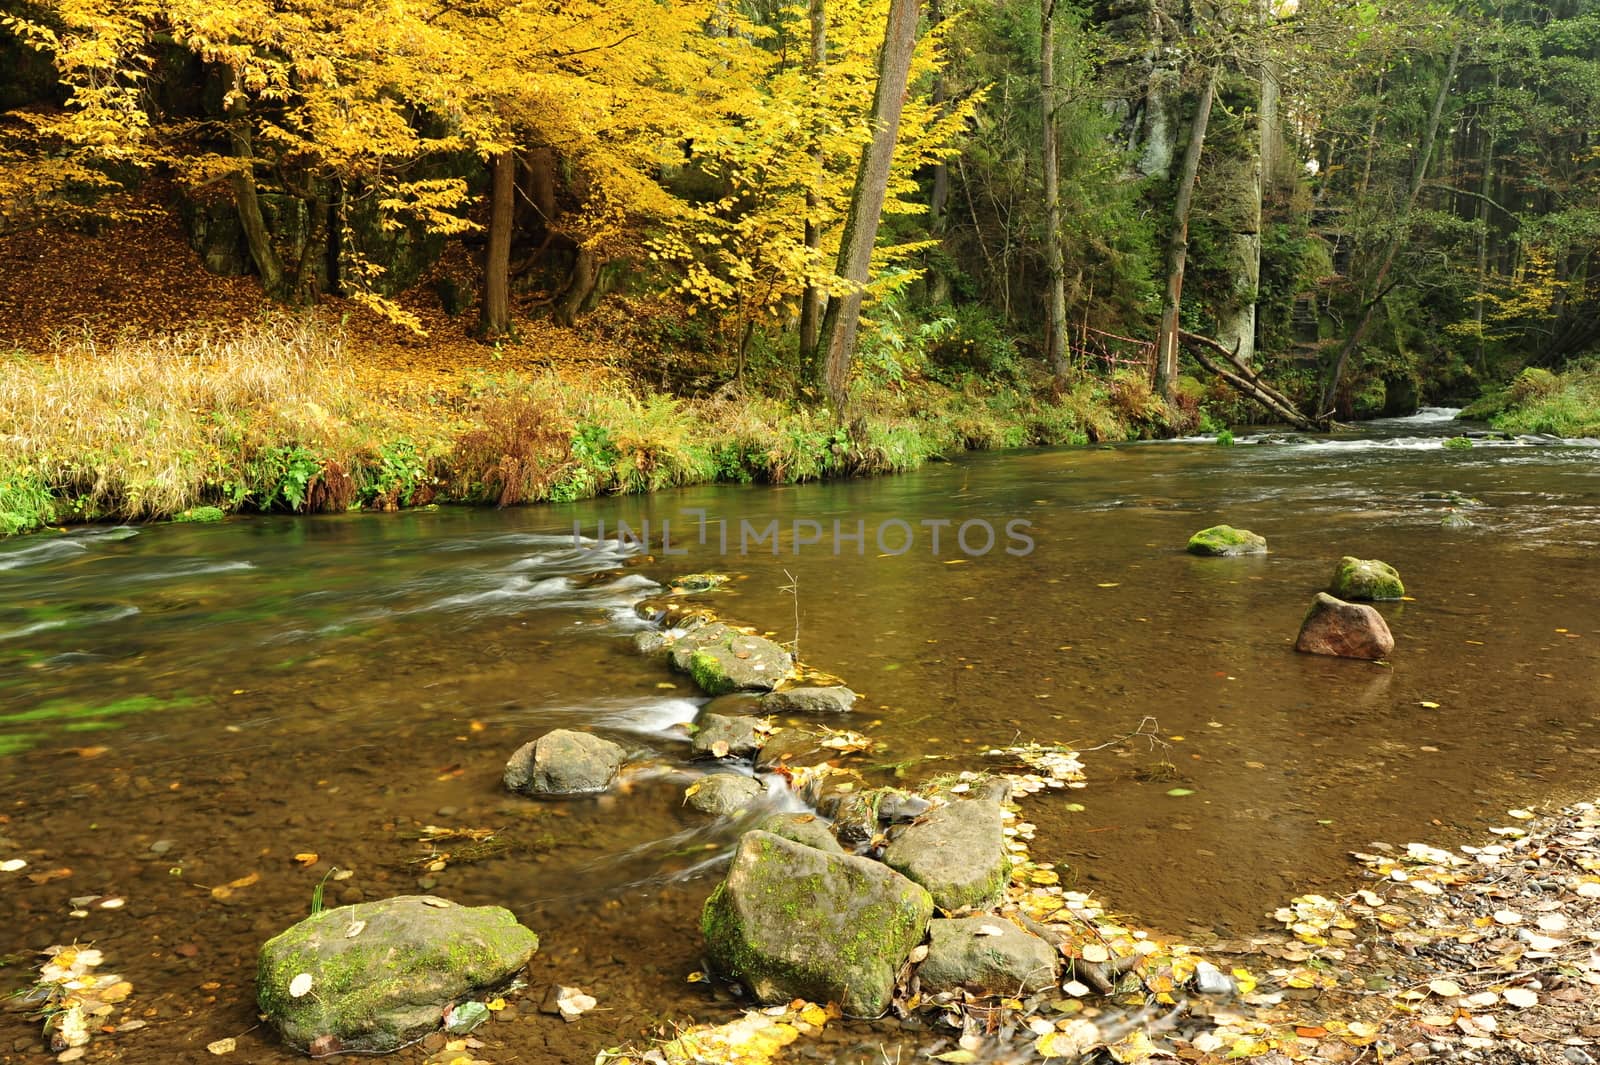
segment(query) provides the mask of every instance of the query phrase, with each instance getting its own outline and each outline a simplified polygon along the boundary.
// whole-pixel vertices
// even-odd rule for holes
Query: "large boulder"
[[[1328,592],[1335,597],[1346,601],[1367,600],[1397,600],[1404,596],[1405,590],[1398,572],[1391,566],[1380,560],[1365,560],[1345,555],[1337,565]]]
[[[1255,533],[1225,525],[1219,525],[1196,532],[1187,543],[1188,553],[1205,556],[1228,557],[1267,553],[1267,542],[1265,538]]]
[[[689,674],[704,691],[713,696],[738,691],[769,691],[788,677],[793,664],[790,654],[774,641],[742,632],[722,622],[714,622],[695,629],[678,638],[671,651],[672,662],[680,670]]]
[[[589,733],[559,729],[550,732],[518,749],[509,760],[503,774],[503,781],[508,790],[541,797],[558,797],[594,794],[606,791],[614,781],[626,755],[624,748],[613,742]]]
[[[464,907],[433,896],[403,896],[318,912],[269,940],[259,951],[257,997],[259,1008],[292,1047],[321,1055],[338,1051],[381,1053],[396,1050],[438,1029],[449,1006],[509,980],[526,965],[538,948],[538,937],[504,907]]]
[[[1004,889],[1010,868],[1004,845],[1004,812],[999,803],[985,799],[956,801],[935,809],[900,832],[884,851],[883,862],[927,889],[941,909],[952,911],[966,907],[983,908],[997,901]]]
[[[745,716],[732,716],[704,713],[699,718],[692,744],[694,755],[705,757],[749,759],[761,749],[766,739],[767,725],[762,719]]]
[[[898,972],[925,934],[934,903],[927,891],[879,863],[866,858],[830,853],[765,832],[751,831],[742,838],[726,878],[703,907],[702,924],[710,959],[717,972],[742,982],[761,1002],[784,1003],[800,998],[820,1002],[835,1001],[851,1016],[877,1017],[890,1006]]]
[[[685,794],[685,803],[693,809],[716,816],[732,816],[745,810],[764,794],[765,790],[760,782],[749,777],[733,773],[714,773],[703,777],[687,788]]]
[[[1374,607],[1350,603],[1319,592],[1301,627],[1294,649],[1305,653],[1373,660],[1386,659],[1394,649],[1395,641],[1385,621]]]
[[[798,687],[771,692],[761,698],[761,711],[768,714],[779,713],[818,715],[848,713],[852,708],[858,695],[845,686],[828,686],[824,687]]]
[[[988,915],[953,919],[936,919],[930,922],[929,954],[917,972],[923,991],[933,993],[963,989],[981,995],[1021,997],[1054,985],[1058,975],[1058,952],[1046,941],[997,916]]]

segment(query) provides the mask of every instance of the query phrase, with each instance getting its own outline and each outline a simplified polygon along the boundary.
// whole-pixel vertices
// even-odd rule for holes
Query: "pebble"
[[[150,852],[157,855],[163,855],[167,853],[176,845],[174,840],[167,839],[160,839],[151,844],[149,848]]]

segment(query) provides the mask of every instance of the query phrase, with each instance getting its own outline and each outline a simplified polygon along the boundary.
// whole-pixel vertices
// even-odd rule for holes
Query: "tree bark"
[[[802,295],[799,331],[799,348],[801,355],[802,385],[815,388],[820,383],[821,369],[818,348],[824,300],[822,289],[814,277],[808,277]],[[806,216],[804,226],[804,244],[809,253],[808,262],[814,260],[821,245],[820,202],[816,185],[823,180],[825,161],[819,137],[812,151],[813,183],[806,191]],[[809,0],[810,41],[807,62],[807,71],[815,89],[820,89],[826,61],[827,22],[825,0]]]
[[[1044,194],[1046,213],[1045,245],[1048,288],[1048,310],[1047,357],[1053,374],[1059,382],[1068,375],[1066,312],[1059,195],[1059,170],[1056,119],[1054,69],[1054,22],[1057,0],[1041,0],[1040,85],[1042,109]]]
[[[847,401],[849,374],[878,226],[886,193],[909,74],[919,14],[919,0],[890,0],[885,37],[879,59],[878,74],[871,114],[873,138],[864,148],[848,213],[844,224],[836,272],[849,288],[842,294],[829,300],[822,324],[819,345],[825,353],[824,370],[825,385],[837,420],[843,423]]]
[[[507,335],[511,330],[509,290],[510,278],[510,256],[515,214],[516,161],[514,152],[505,149],[493,158],[487,248],[485,257],[480,325],[482,334],[487,340]]]
[[[231,147],[240,166],[229,176],[236,207],[249,251],[257,269],[264,290],[269,297],[282,300],[287,294],[284,266],[266,226],[260,205],[253,167],[254,154],[248,107],[239,76],[237,72],[233,73],[232,100],[229,106]]]
[[[1335,410],[1340,386],[1351,355],[1363,341],[1374,319],[1378,305],[1383,301],[1390,287],[1386,283],[1401,246],[1407,236],[1409,216],[1424,184],[1444,107],[1449,95],[1463,47],[1458,40],[1454,45],[1445,73],[1435,97],[1421,148],[1417,155],[1414,170],[1405,200],[1400,204],[1393,233],[1371,284],[1372,294],[1366,303],[1356,327],[1341,349],[1324,387],[1319,413],[1332,414]]]
[[[948,162],[942,157],[933,163],[929,205],[929,231],[931,236],[942,243],[948,228],[947,222],[950,190],[950,170]],[[940,306],[949,303],[951,296],[951,280],[949,271],[943,268],[943,264],[936,262],[930,272],[929,300],[933,305]],[[934,73],[931,97],[935,110],[942,116],[949,98],[948,85],[942,68]],[[942,0],[930,0],[930,23],[937,25],[943,20]]]
[[[1170,401],[1177,376],[1179,340],[1179,316],[1188,245],[1188,225],[1196,179],[1221,68],[1219,63],[1211,67],[1199,100],[1181,170],[1174,207],[1173,226],[1167,249],[1167,284],[1156,351],[1155,390]]]
[[[587,246],[579,244],[568,287],[555,307],[554,318],[556,323],[565,327],[572,326],[583,309],[586,301],[594,290],[599,277],[601,264],[595,252]]]

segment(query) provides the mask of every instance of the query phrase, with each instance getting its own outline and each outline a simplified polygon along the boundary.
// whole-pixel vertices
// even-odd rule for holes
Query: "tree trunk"
[[[281,299],[287,295],[284,266],[266,226],[260,205],[253,169],[253,144],[247,105],[239,76],[236,71],[233,76],[232,101],[230,105],[230,139],[234,155],[240,162],[239,166],[230,176],[236,207],[248,248],[261,280],[264,291],[270,298]]]
[[[814,277],[808,277],[802,296],[799,343],[802,385],[813,388],[820,384],[821,370],[818,348],[824,300],[822,290]],[[809,253],[808,264],[815,260],[821,245],[820,202],[816,187],[824,178],[824,156],[819,137],[812,151],[813,174],[812,184],[806,191],[806,216],[804,226],[804,244]],[[810,37],[807,70],[815,89],[820,89],[825,67],[827,26],[825,0],[809,0]]]
[[[1202,367],[1222,379],[1243,395],[1254,400],[1271,414],[1304,431],[1313,431],[1328,428],[1327,420],[1316,420],[1307,417],[1288,399],[1261,379],[1250,367],[1239,362],[1233,351],[1214,339],[1180,330],[1180,338],[1191,345],[1191,354]],[[1221,356],[1230,365],[1224,365],[1214,361],[1207,355],[1207,349]]]
[[[595,287],[599,278],[601,265],[598,257],[592,249],[579,244],[568,287],[555,308],[554,319],[557,324],[568,327],[573,325]]]
[[[1363,341],[1374,319],[1377,308],[1388,292],[1387,280],[1408,230],[1407,222],[1425,181],[1444,106],[1448,98],[1462,51],[1462,45],[1458,40],[1452,50],[1446,71],[1434,100],[1422,146],[1416,157],[1415,167],[1406,197],[1399,207],[1393,234],[1370,287],[1371,293],[1356,327],[1341,349],[1323,390],[1320,413],[1331,414],[1335,409],[1340,385],[1351,355]]]
[[[946,233],[950,186],[949,165],[943,157],[933,163],[929,205],[929,235],[942,243]],[[936,262],[930,272],[929,301],[936,306],[949,304],[951,296],[951,277],[941,262]],[[942,68],[935,72],[932,86],[931,101],[937,113],[942,117],[949,98],[947,82]],[[930,22],[936,26],[943,20],[942,0],[930,0]]]
[[[515,212],[516,161],[514,152],[505,149],[493,158],[487,250],[484,267],[483,294],[480,323],[482,336],[491,340],[511,332],[511,319],[509,293],[510,256]]]
[[[1064,380],[1068,374],[1066,313],[1059,194],[1059,177],[1054,78],[1054,20],[1057,0],[1041,0],[1040,86],[1042,107],[1044,196],[1046,212],[1045,246],[1048,288],[1048,309],[1047,356],[1052,373],[1058,381]]]
[[[1174,220],[1167,251],[1167,285],[1156,351],[1155,390],[1170,401],[1177,376],[1179,341],[1179,315],[1188,245],[1188,224],[1196,179],[1221,68],[1220,63],[1210,69],[1198,103],[1179,179],[1174,208]]]
[[[836,272],[849,286],[845,293],[829,300],[822,324],[819,346],[825,352],[824,373],[826,388],[837,419],[843,423],[847,401],[849,373],[866,285],[870,276],[871,257],[886,193],[909,74],[919,14],[919,0],[890,0],[885,37],[879,60],[871,117],[873,139],[863,150],[851,202],[844,225]]]
[[[1278,98],[1274,64],[1263,59],[1256,83],[1256,128],[1252,149],[1241,158],[1243,201],[1238,215],[1243,225],[1232,236],[1233,269],[1231,298],[1219,309],[1217,339],[1237,353],[1241,363],[1248,365],[1255,356],[1261,264],[1263,197],[1275,163],[1275,143]],[[1264,30],[1269,19],[1266,0],[1257,0],[1257,19]]]

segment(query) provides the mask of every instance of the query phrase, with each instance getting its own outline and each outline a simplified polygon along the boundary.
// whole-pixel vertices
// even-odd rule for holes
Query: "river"
[[[1441,446],[1452,411],[1426,411],[1338,438],[1269,437],[971,455],[902,477],[777,488],[724,486],[503,511],[450,508],[385,515],[247,518],[212,526],[96,527],[0,542],[0,861],[21,856],[27,869],[0,875],[0,991],[25,984],[30,950],[91,940],[135,987],[126,1014],[152,1023],[114,1040],[119,1061],[197,1060],[208,1042],[232,1034],[254,1062],[294,1061],[255,1021],[253,975],[258,944],[305,913],[314,885],[334,866],[354,874],[326,884],[330,903],[430,889],[465,903],[506,904],[543,937],[532,983],[579,985],[601,1004],[575,1025],[532,1013],[488,1030],[503,1060],[583,1062],[653,1023],[730,1017],[735,1004],[684,978],[700,967],[697,917],[727,835],[681,806],[681,782],[647,777],[600,801],[538,805],[500,791],[500,767],[513,749],[554,725],[595,727],[671,767],[688,754],[673,729],[702,703],[689,681],[633,651],[634,604],[673,574],[712,570],[735,578],[711,598],[721,612],[772,632],[864,695],[850,724],[885,744],[854,764],[885,781],[984,767],[984,747],[1034,740],[1086,748],[1087,788],[1030,801],[1037,858],[1066,862],[1068,880],[1149,927],[1184,936],[1249,934],[1288,896],[1351,882],[1347,852],[1376,840],[1448,843],[1506,820],[1506,809],[1592,794],[1600,775],[1600,449],[1586,444]],[[1381,605],[1398,641],[1389,665],[1299,656],[1290,649],[1302,614],[1343,554],[1386,559],[1403,574],[1411,600]],[[416,837],[429,825],[499,831],[503,851],[429,871]],[[1221,521],[1266,535],[1269,556],[1217,561],[1183,553],[1191,532]],[[0,1013],[0,1061],[43,1060],[35,1024]],[[600,535],[651,524],[653,555]],[[751,539],[777,521],[780,555]]]

